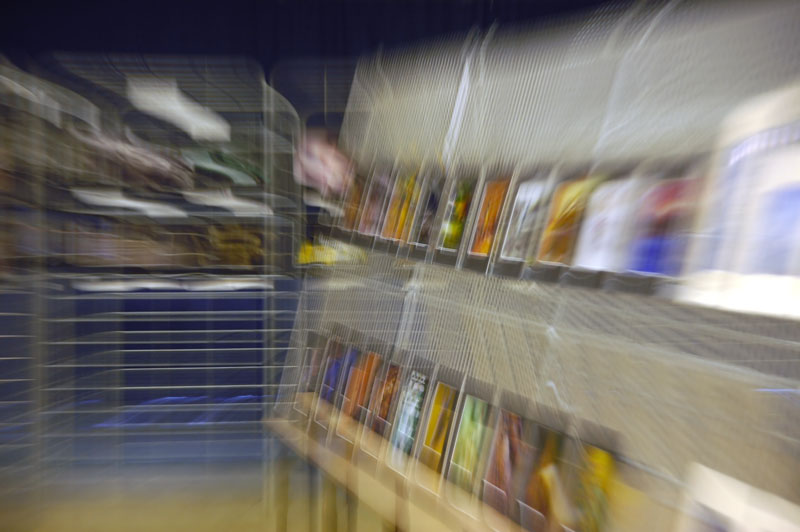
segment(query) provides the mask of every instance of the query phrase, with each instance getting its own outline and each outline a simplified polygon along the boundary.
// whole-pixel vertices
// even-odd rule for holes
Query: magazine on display
[[[378,354],[374,352],[368,352],[358,360],[356,364],[351,367],[350,372],[345,385],[344,395],[342,403],[341,411],[345,414],[357,420],[363,420],[363,415],[366,411],[368,398],[368,392],[372,385],[373,380],[382,362],[382,357]]]
[[[374,397],[372,401],[373,409],[373,416],[369,427],[375,432],[381,436],[386,436],[390,424],[389,420],[392,406],[399,392],[400,365],[394,363],[389,365],[386,374],[380,383],[375,389]]]
[[[321,401],[317,402],[315,421],[325,429],[329,429],[328,422],[334,412],[332,408],[339,403],[342,392],[340,388],[343,384],[344,376],[350,374],[350,369],[356,362],[360,355],[358,349],[352,346],[346,347],[341,342],[331,341],[336,343],[333,352],[327,357],[326,364],[319,396]],[[327,403],[327,407],[321,403]]]
[[[319,394],[321,398],[333,404],[334,397],[334,393],[336,389],[345,353],[345,346],[338,340],[330,339],[326,348],[323,360],[323,367],[322,380]]]
[[[499,179],[490,181],[485,184],[480,210],[475,225],[470,253],[477,256],[489,256],[493,243],[498,231],[501,220],[501,215],[506,196],[510,183],[510,179]]]
[[[591,193],[577,242],[573,264],[578,267],[596,271],[616,272],[622,269],[629,254],[629,248],[636,226],[633,219],[647,188],[653,184],[654,180],[634,175],[626,178],[612,180],[601,184]]]
[[[323,357],[321,367],[321,382],[319,386],[319,396],[316,402],[314,421],[324,429],[328,429],[328,416],[335,400],[335,395],[345,359],[346,351],[346,347],[339,338],[333,339],[328,340]],[[327,404],[327,407],[322,405],[323,402]]]
[[[350,443],[354,443],[357,436],[358,425],[349,420],[361,422],[366,418],[367,410],[368,391],[371,386],[376,373],[382,361],[382,357],[375,352],[368,352],[358,358],[350,368],[349,373],[344,384],[344,390],[341,404],[336,433]]]
[[[694,213],[695,201],[699,183],[693,178],[676,178],[662,181],[652,185],[645,193],[634,216],[632,225],[636,230],[631,242],[626,266],[628,270],[642,273],[675,276],[680,273],[689,235],[689,227]]]
[[[466,394],[464,400],[455,440],[454,448],[448,473],[448,479],[464,491],[469,493],[473,492],[478,471],[480,459],[488,437],[489,427],[490,406],[487,402],[472,395]]]
[[[357,366],[364,356],[356,346],[349,345],[346,350],[343,358],[342,367],[337,380],[335,389],[337,394],[335,404],[340,408],[342,403],[347,379],[352,373],[353,368]]]
[[[438,247],[445,250],[456,252],[460,245],[466,225],[468,215],[476,184],[474,180],[463,179],[455,183],[450,199],[449,198],[447,207],[440,231]]]
[[[419,248],[427,248],[431,239],[445,184],[445,178],[444,174],[438,171],[434,170],[427,177],[422,201],[424,202],[419,207],[419,222],[413,222],[416,227],[412,232],[410,239],[415,246]]]
[[[397,409],[395,425],[391,440],[391,449],[389,459],[389,465],[402,472],[407,464],[408,458],[412,452],[418,429],[429,378],[425,374],[412,369],[405,387]]]
[[[588,443],[570,440],[570,452],[564,453],[558,472],[561,484],[565,487],[566,504],[557,517],[559,524],[575,530],[598,532],[607,529],[610,492],[616,469],[616,459],[610,451]],[[553,503],[553,507],[563,506]]]
[[[519,186],[514,201],[510,219],[506,232],[506,236],[501,249],[500,258],[507,261],[527,261],[530,248],[536,246],[537,231],[547,206],[546,198],[547,183],[545,179],[532,179],[522,182]]]
[[[616,473],[616,458],[612,450],[615,446],[616,437],[611,431],[584,421],[580,427],[581,440],[566,436],[561,432],[538,425],[537,452],[527,482],[523,500],[519,501],[519,522],[525,530],[577,530],[589,532],[598,532],[607,529],[610,496]]]
[[[555,189],[549,211],[547,222],[544,228],[537,258],[539,261],[567,265],[571,263],[585,208],[590,194],[601,181],[603,177],[590,175],[586,177],[565,182],[561,184]]]
[[[518,414],[501,408],[491,450],[481,493],[483,501],[504,515],[513,516],[514,501],[523,499],[524,486],[520,485],[524,479],[523,469],[533,461],[536,427],[532,422]]]
[[[398,176],[387,211],[382,233],[382,238],[403,242],[407,240],[411,222],[419,196],[420,190],[417,172],[405,172]]]
[[[524,487],[517,502],[514,516],[525,530],[547,530],[546,526],[554,519],[561,508],[555,508],[553,504],[560,504],[564,502],[563,489],[559,481],[558,473],[558,466],[567,438],[562,432],[538,425],[532,464],[528,469],[529,473],[524,480]]]
[[[369,400],[369,408],[365,421],[367,430],[363,431],[360,444],[362,450],[373,458],[377,459],[384,444],[383,438],[389,439],[392,426],[391,420],[394,407],[400,394],[401,365],[394,363],[387,363],[376,375],[371,391],[371,396]]]
[[[437,472],[441,472],[442,468],[444,455],[451,425],[454,415],[459,392],[457,388],[440,381],[436,384],[427,425],[424,435],[423,443],[419,456],[419,462]]]

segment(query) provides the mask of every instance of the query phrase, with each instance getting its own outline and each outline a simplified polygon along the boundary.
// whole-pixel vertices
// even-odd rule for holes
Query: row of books
[[[699,166],[687,163],[678,165],[583,169],[548,168],[535,170],[528,173],[461,169],[447,177],[441,169],[431,166],[412,171],[376,167],[369,178],[356,181],[349,192],[339,227],[356,235],[376,238],[412,248],[412,254],[431,251],[436,259],[454,262],[463,247],[463,265],[485,268],[489,262],[502,271],[514,271],[514,266],[537,263],[570,266],[588,270],[615,272],[623,271],[671,276],[678,275],[699,188]]]
[[[293,411],[308,429],[309,436],[325,442],[328,446],[375,461],[456,506],[480,510],[483,519],[512,521],[526,530],[564,530],[593,531],[605,529],[609,499],[617,461],[614,450],[616,438],[611,432],[587,423],[570,428],[567,416],[508,393],[500,393],[492,386],[418,356],[401,357],[380,343],[352,339],[353,334],[337,330],[328,335],[308,334]],[[582,439],[567,435],[575,427]]]
[[[797,122],[745,135],[717,154],[684,160],[572,168],[563,165],[536,169],[495,170],[453,166],[446,171],[437,164],[426,163],[414,170],[398,165],[374,165],[367,174],[353,183],[344,202],[343,214],[331,230],[335,237],[378,250],[395,251],[400,255],[504,276],[576,281],[581,284],[650,291],[678,279],[673,296],[680,300],[741,311],[795,317],[799,316],[794,296],[800,288],[800,246],[796,237],[800,216],[797,174],[791,170],[800,156],[800,127]]]

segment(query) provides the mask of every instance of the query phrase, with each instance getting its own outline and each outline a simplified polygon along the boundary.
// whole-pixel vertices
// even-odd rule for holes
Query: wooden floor
[[[367,509],[361,508],[347,516],[347,496],[342,492],[335,493],[336,508],[333,514],[322,511],[318,503],[323,481],[302,464],[295,462],[275,463],[264,472],[254,470],[234,472],[217,477],[216,473],[153,473],[152,477],[138,475],[134,478],[102,478],[75,489],[41,491],[27,498],[0,500],[0,531],[19,532],[194,532],[229,531],[233,532],[334,531],[342,531],[355,528],[360,531],[381,531],[384,525]],[[289,489],[276,491],[276,486]]]

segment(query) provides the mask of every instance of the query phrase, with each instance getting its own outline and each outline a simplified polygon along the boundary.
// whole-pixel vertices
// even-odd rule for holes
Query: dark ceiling
[[[373,50],[380,46],[392,47],[444,34],[464,32],[473,27],[487,28],[496,22],[503,24],[531,21],[556,14],[584,9],[606,3],[595,0],[484,0],[405,0],[401,1],[373,0],[336,1],[282,0],[157,1],[139,0],[135,2],[108,0],[90,0],[70,5],[66,2],[34,0],[12,1],[3,5],[0,16],[0,52],[32,55],[51,50],[105,52],[235,54],[249,55],[259,60],[268,73],[278,61],[299,57],[339,57],[356,56]]]
[[[244,55],[256,59],[275,87],[290,99],[303,117],[324,111],[335,114],[346,100],[355,59],[380,47],[392,48],[447,34],[463,34],[476,27],[485,30],[495,23],[503,25],[531,22],[552,16],[608,4],[608,1],[586,0],[361,0],[346,1],[320,0],[284,0],[154,1],[88,0],[74,5],[40,0],[10,1],[0,11],[0,52],[22,67],[32,59],[53,51],[90,52]]]

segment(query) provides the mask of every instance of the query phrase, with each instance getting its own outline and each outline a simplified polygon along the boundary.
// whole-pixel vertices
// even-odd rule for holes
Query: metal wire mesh
[[[7,347],[0,356],[0,485],[9,492],[129,480],[122,472],[145,471],[139,465],[207,466],[235,462],[261,465],[272,457],[262,419],[276,402],[291,348],[289,343],[300,292],[294,264],[294,244],[302,233],[302,204],[292,173],[293,144],[299,128],[298,117],[288,102],[265,84],[261,70],[250,61],[227,58],[195,58],[59,54],[35,69],[37,76],[3,66],[0,109],[5,150],[0,158],[0,177],[9,190],[2,207],[8,229],[3,235],[2,272],[4,285],[0,337]],[[143,184],[114,164],[102,164],[98,152],[80,144],[70,126],[103,146],[124,144],[126,150],[178,159],[200,144],[178,127],[134,108],[128,98],[126,82],[138,76],[175,81],[187,99],[220,115],[230,127],[230,140],[204,143],[201,148],[231,156],[236,170],[254,178],[251,186],[231,180],[212,187],[195,171],[187,188],[174,187],[168,171]],[[125,195],[122,207],[88,203],[74,193],[78,188]],[[194,203],[183,193],[217,194],[218,203]],[[137,203],[156,204],[168,217],[126,206]],[[227,199],[240,202],[234,207],[219,204]]]
[[[396,346],[566,413],[574,419],[589,419],[622,434],[624,456],[645,473],[639,480],[648,492],[673,504],[690,461],[698,461],[795,501],[799,490],[796,392],[800,375],[800,346],[795,322],[679,305],[660,298],[489,278],[429,264],[416,265],[403,291],[396,284],[409,274],[406,261],[372,257],[365,266],[330,269],[321,283],[323,303],[315,307],[315,321],[322,329],[339,320],[358,330],[383,332],[399,323]],[[396,55],[388,62],[380,56],[362,61],[357,70],[342,140],[365,168],[374,159],[424,162],[413,142],[424,139],[436,159],[476,166],[572,165],[689,157],[711,153],[725,115],[743,100],[788,84],[797,77],[797,6],[785,3],[643,3],[609,6],[592,14],[532,28],[494,31]],[[398,282],[385,281],[394,268]],[[333,289],[342,283],[356,291]],[[384,325],[375,315],[384,312]]]
[[[70,473],[80,473],[85,465],[95,465],[107,470],[138,463],[167,462],[213,462],[223,460],[262,460],[262,422],[264,408],[277,396],[296,304],[296,288],[284,280],[254,280],[263,287],[234,291],[202,287],[207,281],[172,277],[169,281],[181,280],[183,286],[136,292],[90,289],[91,283],[78,284],[68,279],[55,280],[45,295],[45,335],[41,375],[42,461],[50,481],[75,480]]]
[[[410,277],[407,261],[373,254],[366,265],[326,270],[312,296],[315,303],[303,308],[307,326],[323,332],[341,323],[361,333],[395,340],[397,350],[419,355],[496,387],[519,394],[537,404],[563,412],[572,422],[574,432],[580,420],[589,420],[621,434],[621,453],[637,473],[635,484],[646,492],[675,506],[689,463],[700,462],[794,501],[796,497],[799,439],[793,419],[797,420],[796,406],[781,390],[796,389],[799,376],[786,374],[786,367],[796,366],[800,349],[796,338],[775,339],[771,334],[786,325],[777,320],[749,321],[749,329],[736,331],[737,315],[681,307],[653,298],[600,292],[550,284],[534,284],[489,278],[434,265],[416,264]],[[766,360],[783,362],[783,366],[766,364]]]
[[[34,351],[36,329],[33,317],[37,310],[34,288],[32,278],[22,278],[13,283],[6,279],[3,284],[0,319],[1,327],[0,341],[3,347],[0,351],[0,492],[4,498],[32,490],[36,478],[36,440],[37,428],[35,423],[36,397],[34,382],[37,376]]]

